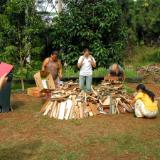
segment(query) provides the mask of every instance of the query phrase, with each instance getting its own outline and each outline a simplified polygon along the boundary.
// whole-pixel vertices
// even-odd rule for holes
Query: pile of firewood
[[[124,87],[124,83],[123,85],[122,82],[116,81],[112,82],[104,82],[99,85],[94,89],[97,91],[95,91],[98,96],[99,96],[99,101],[101,108],[102,112],[107,113],[113,114],[117,114],[129,112],[132,112],[133,110],[131,103],[132,102],[131,97],[127,95],[126,90]]]
[[[151,81],[159,81],[160,83],[160,65],[158,64],[153,64],[155,65],[150,65],[138,68],[137,71],[139,75],[143,77],[144,80]]]
[[[52,117],[54,118],[62,120],[86,118],[86,117],[93,116],[99,114],[117,114],[121,113],[130,112],[132,111],[132,107],[130,103],[130,98],[126,93],[122,83],[118,82],[110,83],[112,82],[105,82],[95,87],[92,87],[92,93],[86,93],[80,90],[77,83],[69,82],[67,82],[57,90],[52,91],[50,96],[49,98],[43,106],[40,112],[45,116],[48,115],[51,119]]]
[[[67,84],[60,88],[60,89],[56,91],[52,91],[51,96],[43,106],[40,112],[43,113],[44,116],[48,115],[51,119],[52,117],[54,118],[62,120],[65,119],[65,120],[72,119],[78,119],[99,114],[97,103],[96,103],[86,100],[90,97],[84,92],[80,92],[80,90],[78,86],[77,88],[77,84],[71,83],[67,83]]]

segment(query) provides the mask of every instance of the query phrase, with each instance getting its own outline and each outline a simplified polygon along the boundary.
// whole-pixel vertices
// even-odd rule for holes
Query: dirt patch
[[[147,88],[155,93],[158,98],[160,95],[160,85],[152,83],[148,83],[146,84],[145,84]],[[128,86],[132,88],[136,91],[136,86],[139,84],[135,83],[129,83]]]

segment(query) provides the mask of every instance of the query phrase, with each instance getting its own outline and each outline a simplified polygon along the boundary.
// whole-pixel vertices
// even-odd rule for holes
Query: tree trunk
[[[22,77],[21,79],[21,83],[22,91],[24,91],[25,90],[24,81]]]
[[[62,0],[57,0],[57,10],[58,14],[61,13],[62,9]]]

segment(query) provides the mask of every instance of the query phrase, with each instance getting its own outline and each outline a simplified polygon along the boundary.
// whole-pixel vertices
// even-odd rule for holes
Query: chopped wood
[[[130,104],[130,97],[127,95],[123,85],[121,82],[116,81],[114,82],[103,82],[97,86],[92,87],[92,93],[87,93],[83,91],[80,91],[80,90],[77,83],[70,82],[66,83],[62,86],[56,90],[51,91],[51,95],[44,105],[43,104],[42,108],[40,112],[44,114],[42,115],[47,115],[52,118],[53,117],[57,119],[63,120],[74,119],[80,119],[85,118],[90,116],[94,116],[101,113],[120,114],[120,113],[131,112],[132,108]]]

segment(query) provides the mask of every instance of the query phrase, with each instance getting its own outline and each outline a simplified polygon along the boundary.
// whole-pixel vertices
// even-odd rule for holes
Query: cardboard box
[[[27,95],[35,97],[41,97],[45,96],[45,94],[40,88],[36,87],[31,87],[33,88],[28,88],[27,91]]]
[[[40,71],[38,72],[34,75],[35,83],[36,81],[36,86],[41,89],[41,90],[46,89],[54,90],[55,88],[55,84],[51,74],[48,72],[44,71]]]

